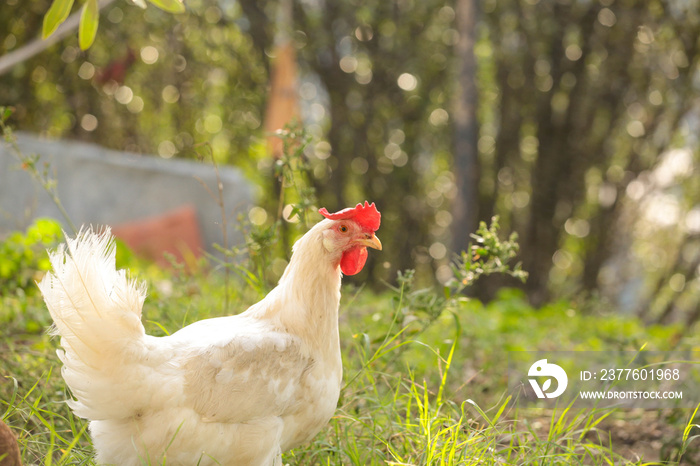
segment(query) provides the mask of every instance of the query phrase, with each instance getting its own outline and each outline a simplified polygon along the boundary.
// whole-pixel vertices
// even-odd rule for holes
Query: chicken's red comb
[[[374,203],[370,205],[366,200],[364,205],[359,203],[353,208],[347,208],[335,213],[329,213],[325,207],[318,210],[325,218],[333,220],[351,219],[358,223],[364,230],[375,232],[380,227],[381,215]]]

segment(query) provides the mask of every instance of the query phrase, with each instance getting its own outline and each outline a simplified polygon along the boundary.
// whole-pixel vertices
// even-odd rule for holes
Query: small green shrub
[[[34,293],[38,291],[34,284],[51,266],[45,249],[56,246],[62,237],[62,231],[59,223],[51,219],[39,218],[24,232],[13,232],[5,239],[0,242],[0,295],[14,295],[19,289],[23,293]]]

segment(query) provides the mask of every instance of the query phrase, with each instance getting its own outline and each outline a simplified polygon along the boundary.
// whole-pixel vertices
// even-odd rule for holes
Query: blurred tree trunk
[[[455,252],[466,250],[470,239],[469,234],[475,231],[478,225],[479,187],[479,165],[477,143],[478,139],[476,69],[474,47],[476,40],[477,0],[456,0],[456,23],[459,36],[459,40],[456,45],[456,58],[458,70],[457,96],[453,113],[454,117],[454,170],[457,193],[453,204],[452,245]]]

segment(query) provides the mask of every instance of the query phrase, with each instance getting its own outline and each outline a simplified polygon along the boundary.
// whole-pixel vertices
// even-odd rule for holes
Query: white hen
[[[145,464],[192,465],[279,465],[281,453],[310,440],[327,423],[336,408],[342,376],[338,323],[341,273],[352,274],[360,271],[367,257],[367,247],[382,249],[374,233],[380,225],[380,215],[375,206],[366,203],[334,214],[319,210],[326,218],[311,229],[294,245],[292,258],[277,287],[261,301],[239,315],[198,321],[167,337],[146,336],[141,320],[141,310],[146,294],[145,287],[129,279],[125,270],[115,271],[115,248],[109,229],[99,234],[87,229],[50,255],[54,272],[47,274],[39,285],[61,340],[62,374],[76,399],[68,401],[76,415],[90,420],[90,430],[99,463],[123,466]]]

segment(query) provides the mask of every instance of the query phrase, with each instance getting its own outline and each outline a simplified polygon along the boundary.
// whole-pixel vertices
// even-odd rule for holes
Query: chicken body
[[[39,285],[62,339],[59,356],[64,364],[62,373],[77,401],[68,401],[76,415],[90,419],[90,430],[100,463],[124,466],[142,464],[195,465],[281,465],[281,453],[312,439],[333,415],[339,395],[342,373],[338,326],[341,275],[340,262],[349,248],[382,246],[373,234],[350,220],[322,220],[296,243],[291,261],[277,287],[261,301],[239,315],[198,321],[167,337],[146,336],[139,317],[146,290],[127,278],[125,272],[114,270],[114,247],[109,231],[98,235],[87,230],[68,242],[68,251],[61,249],[51,255],[54,270]]]

